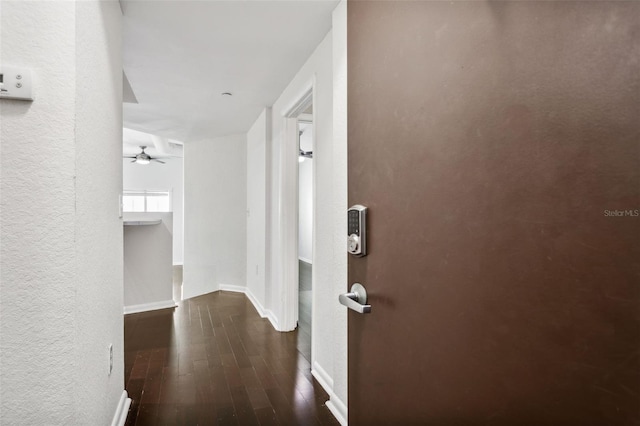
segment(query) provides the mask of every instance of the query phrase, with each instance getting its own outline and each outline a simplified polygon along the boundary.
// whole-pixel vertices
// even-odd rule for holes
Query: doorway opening
[[[309,105],[297,118],[298,162],[298,321],[298,336],[297,345],[298,351],[311,363],[313,292],[313,240],[314,184],[313,137],[313,112],[311,99]]]
[[[281,239],[283,247],[282,260],[283,304],[283,316],[280,324],[281,330],[290,331],[303,326],[304,330],[297,334],[299,352],[313,365],[314,358],[315,327],[311,319],[314,315],[316,299],[316,291],[313,287],[316,271],[312,266],[315,261],[315,180],[316,167],[310,166],[310,183],[300,183],[300,168],[304,176],[307,167],[317,160],[315,153],[315,130],[318,124],[315,119],[314,92],[314,81],[311,81],[297,99],[283,114],[284,141],[282,146],[281,155],[282,162],[280,178],[281,189],[280,208]],[[302,320],[307,324],[300,324],[300,269],[311,281],[303,284],[303,303],[307,297]],[[300,254],[306,252],[300,239],[306,239],[311,245],[302,259],[308,265],[300,265]],[[301,219],[300,199],[307,201],[311,200],[311,206],[305,205],[305,218]]]

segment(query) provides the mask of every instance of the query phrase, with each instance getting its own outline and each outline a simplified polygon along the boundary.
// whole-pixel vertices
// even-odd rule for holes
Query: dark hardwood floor
[[[178,308],[125,316],[125,387],[133,401],[126,425],[339,425],[324,404],[329,397],[310,373],[310,363],[297,349],[298,332],[281,333],[274,330],[268,320],[260,318],[250,301],[241,293],[218,292],[180,302]]]

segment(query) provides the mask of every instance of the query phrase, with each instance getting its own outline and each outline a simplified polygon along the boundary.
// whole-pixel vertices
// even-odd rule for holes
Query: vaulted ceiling
[[[155,1],[121,0],[124,14],[124,69],[137,103],[124,103],[124,127],[180,142],[205,139],[236,133],[246,132],[265,106],[271,105],[331,28],[331,14],[338,0],[312,1],[301,0],[293,1],[245,0],[223,1]]]

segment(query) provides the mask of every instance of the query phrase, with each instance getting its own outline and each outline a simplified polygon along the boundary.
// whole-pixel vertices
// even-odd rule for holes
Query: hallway
[[[297,332],[281,333],[274,330],[268,320],[260,318],[250,301],[243,294],[220,291],[180,302],[176,310],[164,310],[125,316],[125,387],[133,401],[126,425],[335,425],[339,424],[324,405],[329,396],[311,375],[309,362],[297,350]]]

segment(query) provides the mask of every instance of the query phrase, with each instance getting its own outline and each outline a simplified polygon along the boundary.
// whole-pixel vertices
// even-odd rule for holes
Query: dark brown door
[[[349,284],[361,282],[369,293],[370,315],[349,311],[349,425],[635,425],[640,423],[640,2],[521,2],[351,1],[348,5],[348,35],[349,203],[369,206],[368,256],[349,259]]]

